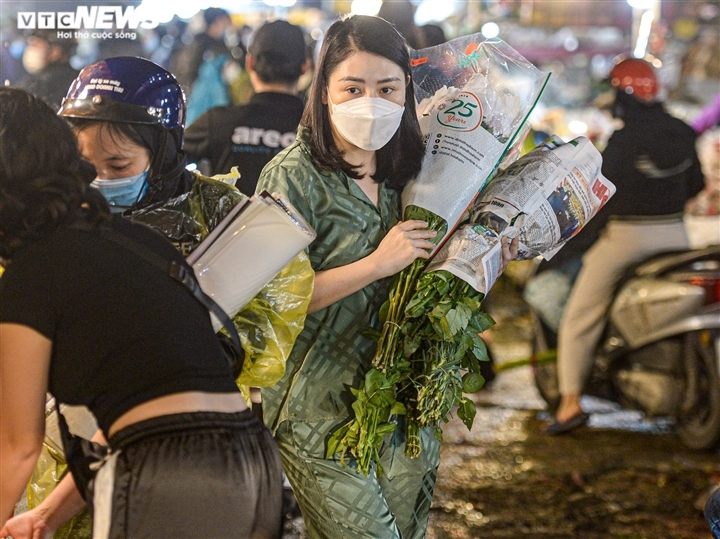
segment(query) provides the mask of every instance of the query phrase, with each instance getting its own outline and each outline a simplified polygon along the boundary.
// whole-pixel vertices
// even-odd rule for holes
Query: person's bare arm
[[[12,514],[15,506],[23,494],[42,447],[45,425],[44,412],[52,342],[41,334],[27,326],[3,322],[0,326],[0,527]]]

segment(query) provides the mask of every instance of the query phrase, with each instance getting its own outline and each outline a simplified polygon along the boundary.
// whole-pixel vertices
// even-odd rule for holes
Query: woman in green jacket
[[[400,427],[386,437],[380,453],[384,474],[379,478],[374,468],[366,477],[358,473],[352,460],[345,467],[337,458],[325,458],[329,436],[353,417],[351,388],[359,387],[370,367],[376,344],[364,331],[378,324],[378,311],[388,294],[391,277],[418,258],[428,258],[435,232],[427,229],[427,223],[418,220],[400,221],[400,191],[420,170],[424,149],[416,114],[409,54],[405,41],[389,23],[377,17],[354,16],[335,22],[326,32],[296,144],[281,153],[263,169],[257,189],[283,193],[317,232],[317,239],[308,247],[310,260],[316,273],[315,286],[303,332],[299,336],[288,361],[285,375],[277,385],[263,390],[264,418],[279,443],[285,473],[291,482],[310,535],[314,538],[424,538],[439,459],[439,443],[431,429],[421,432],[422,454],[415,460],[405,456],[405,430]]]

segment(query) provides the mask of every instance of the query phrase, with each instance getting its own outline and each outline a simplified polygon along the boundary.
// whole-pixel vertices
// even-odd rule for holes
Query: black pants
[[[108,441],[112,450],[121,450],[116,460],[109,537],[113,539],[140,538],[167,539],[195,538],[200,539],[279,539],[281,535],[282,487],[280,459],[274,440],[268,431],[248,409],[236,414],[206,413],[177,414],[144,421],[121,430]]]

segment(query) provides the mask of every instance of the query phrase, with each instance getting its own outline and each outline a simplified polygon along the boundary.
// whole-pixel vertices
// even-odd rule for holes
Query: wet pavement
[[[427,539],[469,539],[473,538],[599,539],[614,538],[651,539],[712,539],[700,508],[711,487],[720,479],[720,453],[686,450],[672,432],[672,424],[666,420],[652,420],[599,399],[585,398],[582,405],[592,415],[587,425],[565,435],[553,437],[539,431],[549,417],[533,383],[530,367],[519,367],[499,373],[493,384],[476,395],[477,415],[471,432],[457,419],[445,425],[440,467],[430,518]],[[498,322],[492,332],[492,349],[498,365],[530,355],[531,323],[515,286],[508,280],[498,283],[485,307]],[[300,516],[288,520],[283,539],[302,539],[306,537]]]

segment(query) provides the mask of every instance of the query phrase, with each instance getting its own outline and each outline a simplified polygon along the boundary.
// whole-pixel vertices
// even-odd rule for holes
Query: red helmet
[[[656,101],[660,90],[660,83],[654,68],[650,63],[644,60],[635,58],[629,58],[621,61],[610,71],[610,82],[612,86],[621,90],[628,94],[632,95],[641,101],[652,102]]]

